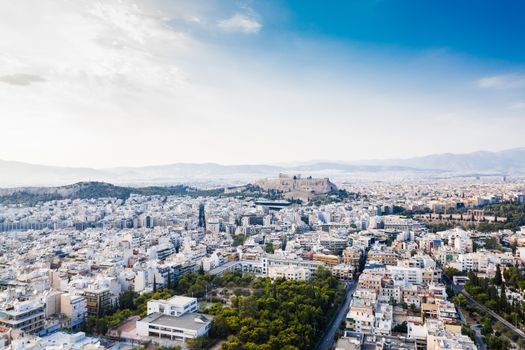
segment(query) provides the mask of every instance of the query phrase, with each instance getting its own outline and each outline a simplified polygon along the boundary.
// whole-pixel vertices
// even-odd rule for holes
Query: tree
[[[284,251],[286,249],[287,243],[287,238],[285,235],[282,241],[281,249]]]
[[[464,273],[460,271],[455,268],[451,267],[447,267],[446,269],[445,267],[444,274],[450,279],[451,279],[455,276],[459,276],[464,275]]]
[[[268,350],[281,349],[292,350],[303,349],[307,350],[313,349],[324,329],[331,319],[334,312],[344,299],[345,293],[344,285],[324,269],[319,269],[309,282],[278,279],[273,281],[268,278],[241,277],[234,272],[230,275],[224,274],[222,283],[230,283],[234,281],[237,286],[247,284],[256,291],[247,296],[232,296],[230,307],[215,305],[209,308],[208,312],[214,315],[211,332],[213,336],[228,337],[227,342],[223,344],[223,349]]]
[[[106,334],[108,329],[108,325],[106,320],[103,318],[97,318],[95,322],[96,333],[102,335]]]
[[[494,282],[497,286],[500,286],[502,283],[502,276],[501,272],[500,267],[501,266],[497,265],[496,270]]]
[[[489,317],[485,317],[483,320],[481,329],[481,333],[486,336],[489,335],[493,334],[493,330],[491,322]]]
[[[393,327],[392,331],[398,333],[407,333],[408,331],[407,322],[405,321]]]
[[[467,300],[462,294],[458,294],[456,298],[456,301],[458,305],[463,307],[467,305]]]
[[[502,247],[498,241],[496,237],[489,237],[485,242],[485,248],[491,250],[502,250]],[[478,230],[482,232],[492,232],[497,231],[494,227],[494,225],[489,223],[480,223],[478,227]]]
[[[501,289],[499,299],[498,307],[499,311],[503,311],[503,312],[507,311],[507,307],[508,303],[506,293],[506,289],[505,284],[501,284]]]
[[[501,336],[488,335],[485,337],[485,341],[487,345],[490,349],[497,350],[505,350],[510,348],[510,341],[505,338]]]
[[[126,291],[122,293],[121,292],[119,299],[119,307],[122,309],[136,310],[135,302],[135,299],[137,295],[137,293],[133,291]]]
[[[157,290],[156,276],[154,273],[153,280],[153,292],[155,293]]]
[[[199,337],[192,339],[188,339],[186,340],[186,344],[189,350],[199,350],[207,348],[210,344],[209,345],[210,341],[206,336],[201,336],[203,337]]]

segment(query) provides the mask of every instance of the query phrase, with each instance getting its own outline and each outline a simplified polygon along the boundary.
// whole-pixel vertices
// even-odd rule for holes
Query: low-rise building
[[[187,313],[180,316],[171,316],[163,313],[155,312],[136,322],[136,331],[138,336],[145,337],[149,337],[158,338],[159,340],[166,339],[173,341],[183,341],[206,335],[211,327],[212,316],[195,313]]]
[[[177,317],[187,313],[194,313],[198,311],[198,303],[197,298],[186,297],[182,296],[174,296],[166,300],[154,300],[148,301],[147,306],[147,314],[158,313],[162,313],[166,315],[177,316]]]

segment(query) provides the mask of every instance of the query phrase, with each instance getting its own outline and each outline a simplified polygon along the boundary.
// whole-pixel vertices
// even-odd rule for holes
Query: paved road
[[[478,347],[479,350],[486,350],[486,347],[481,334],[480,329],[480,325],[478,324],[473,324],[475,325],[471,325],[470,327],[474,332],[476,340]]]
[[[481,336],[480,329],[480,325],[478,324],[473,324],[475,325],[470,325],[470,327],[473,331],[475,336],[477,345],[479,350],[486,350],[486,347],[483,341],[482,334]],[[460,317],[462,324],[467,325],[469,325],[468,324],[460,308],[458,308],[458,313]]]
[[[332,321],[327,328],[322,338],[318,344],[316,350],[327,350],[331,348],[336,333],[341,323],[346,316],[349,306],[350,302],[358,284],[357,281],[353,281],[348,284],[346,298],[339,309],[336,314],[332,319]]]

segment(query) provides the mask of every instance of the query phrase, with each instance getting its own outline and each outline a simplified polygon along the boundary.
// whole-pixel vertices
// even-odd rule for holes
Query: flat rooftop
[[[167,303],[180,307],[184,307],[184,306],[197,300],[196,298],[181,296],[174,296],[166,300]]]
[[[213,316],[196,313],[188,313],[178,317],[174,316],[167,315],[160,313],[153,313],[140,320],[140,322],[150,323],[154,325],[175,328],[184,329],[188,329],[196,331],[200,329],[204,326],[206,322],[210,321],[211,323]],[[197,319],[203,320],[201,323],[195,320]]]

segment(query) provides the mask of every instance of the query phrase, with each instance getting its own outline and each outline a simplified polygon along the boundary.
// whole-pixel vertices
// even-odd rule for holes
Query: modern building
[[[212,316],[195,313],[187,313],[177,317],[158,312],[155,312],[136,322],[136,331],[138,336],[145,337],[152,337],[160,339],[158,340],[167,339],[173,341],[184,341],[187,339],[193,339],[207,334],[211,326]]]
[[[186,297],[182,296],[174,296],[166,300],[154,300],[148,301],[147,306],[147,314],[158,313],[179,317],[180,316],[187,313],[194,313],[198,311],[198,303],[197,298]]]
[[[148,315],[136,323],[136,331],[138,336],[145,337],[152,337],[160,339],[158,340],[167,339],[173,341],[183,341],[205,335],[210,330],[212,317],[207,315],[196,313],[198,309],[198,302],[196,298],[180,296],[175,296],[166,300],[155,300],[149,301],[147,311]]]
[[[101,289],[86,289],[84,292],[84,296],[86,300],[87,312],[87,316],[97,316],[99,317],[105,314],[111,307],[111,291],[107,288],[103,288]]]
[[[43,303],[31,300],[21,302],[16,302],[13,304],[0,309],[0,326],[6,327],[30,333],[38,333],[43,329],[45,320],[44,307]]]

